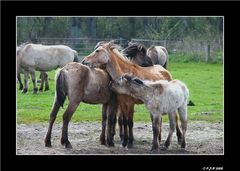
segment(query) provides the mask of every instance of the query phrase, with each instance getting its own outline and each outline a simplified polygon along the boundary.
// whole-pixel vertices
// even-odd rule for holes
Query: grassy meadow
[[[223,109],[223,99],[224,101],[223,92],[223,64],[219,64],[193,63],[189,62],[183,63],[170,62],[168,68],[172,75],[174,79],[179,79],[186,83],[188,87],[190,92],[190,96],[189,100],[193,101],[196,106],[188,106],[188,118],[191,122],[191,120],[201,120],[213,122],[219,122],[223,121],[224,110]],[[50,113],[54,98],[55,90],[55,82],[54,80],[56,71],[48,72],[49,76],[49,80],[50,90],[45,92],[45,91],[34,94],[32,92],[33,89],[31,80],[29,80],[29,92],[23,95],[19,89],[19,84],[16,85],[17,91],[16,97],[17,99],[16,110],[17,123],[30,123],[43,122],[47,123],[49,118]],[[87,121],[101,121],[101,104],[97,105],[92,105],[81,103],[72,118],[72,122]],[[134,121],[150,121],[150,116],[144,105],[135,105]],[[62,115],[68,103],[67,99],[64,104],[64,108],[60,108],[57,118],[57,122],[62,122]],[[169,120],[166,115],[163,118],[165,122]],[[38,79],[39,77],[39,72],[36,72]],[[39,88],[39,82],[38,85]]]

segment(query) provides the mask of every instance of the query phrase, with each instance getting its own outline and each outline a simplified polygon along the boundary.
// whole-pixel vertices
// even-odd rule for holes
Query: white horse
[[[19,75],[19,73],[24,73],[24,84],[23,91],[21,92],[26,93],[28,90],[28,75],[31,74],[33,85],[34,86],[33,93],[36,93],[37,91],[35,76],[35,70],[39,71],[43,73],[44,72],[50,71],[59,67],[64,67],[67,63],[72,62],[78,62],[78,55],[76,51],[67,46],[63,45],[54,45],[48,46],[50,45],[34,44],[25,44],[17,48],[17,75]]]
[[[167,69],[168,61],[169,60],[168,57],[168,52],[165,47],[161,46],[151,46],[151,47],[147,49],[147,54],[151,59],[153,64],[158,64],[162,66],[166,69]]]
[[[183,136],[181,142],[181,147],[185,148],[186,143],[185,140],[185,136],[187,128],[187,100],[189,95],[189,91],[186,85],[182,82],[178,80],[174,80],[170,81],[162,80],[155,81],[143,80],[128,74],[124,74],[120,77],[112,81],[111,85],[112,89],[118,93],[130,95],[134,97],[143,101],[150,113],[151,119],[152,120],[153,138],[152,151],[158,150],[159,144],[159,139],[158,139],[160,132],[159,126],[160,126],[159,120],[162,116],[162,115],[167,113],[169,118],[170,128],[167,140],[165,142],[165,147],[168,148],[171,142],[172,136],[176,126],[176,111],[178,111],[180,117]]]

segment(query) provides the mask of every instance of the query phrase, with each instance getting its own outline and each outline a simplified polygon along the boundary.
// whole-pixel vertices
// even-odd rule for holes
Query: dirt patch
[[[111,147],[100,145],[99,138],[101,131],[101,124],[97,122],[82,122],[78,123],[70,123],[69,128],[69,139],[74,149],[65,149],[60,143],[61,130],[62,124],[54,124],[52,135],[52,147],[50,148],[44,146],[44,140],[47,130],[47,124],[30,124],[32,125],[21,124],[17,125],[17,135],[16,154],[25,155],[25,154],[36,155],[71,154],[75,155],[84,154],[150,154],[151,145],[153,136],[151,123],[134,123],[134,146],[130,149],[124,148],[120,146],[120,140],[118,134],[118,127],[116,127],[115,143],[115,147]],[[223,154],[223,140],[224,134],[223,127],[223,123],[194,122],[188,123],[188,129],[186,135],[186,149],[182,150],[178,144],[176,134],[174,134],[171,145],[168,150],[159,150],[157,154]],[[161,146],[162,147],[167,137],[169,126],[166,122],[163,126]]]

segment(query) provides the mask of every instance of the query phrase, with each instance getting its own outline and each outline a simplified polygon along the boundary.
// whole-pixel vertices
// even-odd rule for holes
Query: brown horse
[[[86,66],[79,63],[71,62],[65,66],[56,73],[56,83],[55,98],[49,120],[49,125],[47,134],[45,138],[45,146],[51,147],[51,137],[52,127],[58,113],[60,106],[64,106],[63,105],[67,95],[69,103],[63,115],[63,123],[61,143],[63,145],[65,145],[65,148],[71,148],[72,146],[68,139],[68,125],[71,118],[74,113],[81,102],[92,104],[103,104],[102,109],[102,132],[100,138],[101,144],[105,144],[105,132],[107,116],[108,116],[107,141],[108,145],[113,146],[113,143],[112,145],[115,128],[111,128],[110,126],[114,126],[114,123],[116,123],[116,110],[117,106],[116,99],[116,95],[109,88],[110,78],[106,71],[96,68],[90,68]],[[113,118],[110,117],[113,116]]]
[[[162,80],[160,79],[171,81],[172,77],[170,73],[160,65],[156,65],[149,67],[142,67],[131,62],[121,54],[119,52],[116,47],[113,43],[107,43],[100,46],[93,52],[89,55],[84,58],[83,63],[88,65],[92,67],[101,67],[101,68],[105,67],[107,71],[113,80],[117,79],[119,77],[124,73],[130,73],[142,79],[153,80]],[[143,102],[128,95],[123,95],[117,94],[118,104],[118,108],[121,113],[122,119],[124,127],[124,135],[122,145],[125,146],[127,145],[131,147],[133,142],[133,134],[132,130],[133,126],[133,120],[134,104],[142,104]],[[182,134],[177,123],[177,129],[178,141],[181,142]],[[159,140],[162,140],[160,135]],[[161,128],[160,130],[160,134],[161,135]]]

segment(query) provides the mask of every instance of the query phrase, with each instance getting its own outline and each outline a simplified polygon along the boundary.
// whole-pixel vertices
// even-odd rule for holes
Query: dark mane
[[[130,45],[126,48],[122,50],[122,53],[126,56],[131,59],[134,57],[136,57],[137,53],[142,52],[144,56],[145,54],[146,56],[146,53],[147,49],[142,45],[138,43],[134,43]]]

